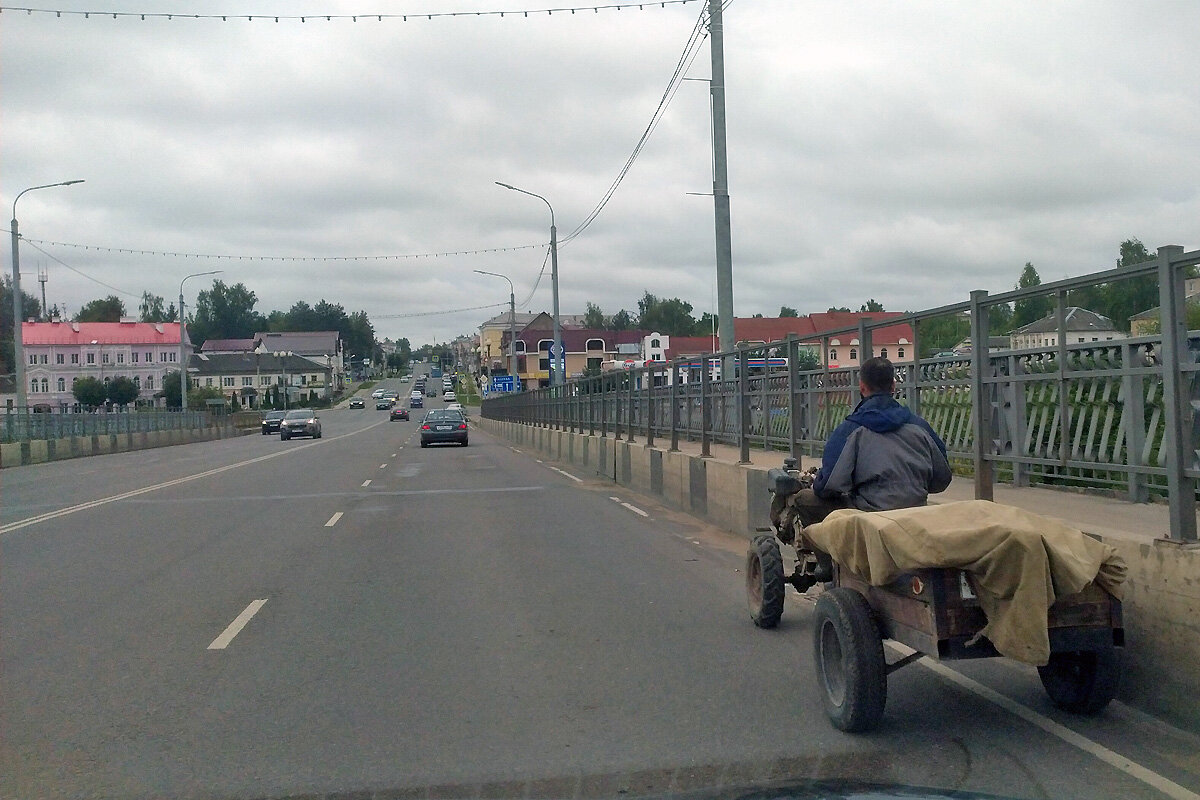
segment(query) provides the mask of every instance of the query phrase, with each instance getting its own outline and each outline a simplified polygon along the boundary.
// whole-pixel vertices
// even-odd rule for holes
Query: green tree
[[[93,300],[84,305],[76,316],[76,322],[118,322],[127,313],[123,301],[115,295],[110,295],[106,297]]]
[[[155,396],[164,399],[167,408],[180,408],[180,375],[179,371],[165,373],[162,383],[162,388]]]
[[[611,330],[618,331],[627,330],[634,327],[634,320],[631,314],[624,309],[620,309],[611,319],[608,326]]]
[[[719,331],[719,321],[716,315],[710,312],[704,312],[697,322],[694,335],[701,336],[705,336],[712,335]]]
[[[872,298],[865,303],[861,305],[859,311],[862,312],[882,312],[886,310],[883,305]]]
[[[586,309],[583,320],[583,326],[588,329],[600,330],[605,327],[606,321],[601,307],[589,301],[586,305]]]
[[[1047,316],[1050,312],[1052,301],[1048,296],[1036,296],[1021,300],[1015,301],[1012,322],[1012,329],[1017,329]],[[1022,289],[1038,286],[1042,283],[1040,277],[1032,262],[1027,262],[1022,271],[1015,288]]]
[[[797,351],[797,362],[801,371],[809,371],[819,369],[821,365],[819,355],[814,351],[806,348],[802,348]]]
[[[107,389],[103,382],[94,377],[83,377],[75,380],[72,385],[72,393],[78,402],[86,408],[93,409],[103,405],[107,398]]]
[[[124,376],[118,376],[107,382],[106,400],[115,405],[124,406],[134,402],[140,393],[138,387],[131,378]]]
[[[148,291],[144,291],[139,306],[139,321],[149,323],[157,323],[175,321],[177,314],[174,303],[167,307],[163,297],[155,295]]]
[[[0,278],[0,359],[3,363],[0,373],[7,374],[14,372],[13,361],[13,302],[11,278],[6,275]],[[25,319],[41,317],[41,306],[37,298],[22,289],[22,314]]]
[[[782,305],[779,314],[779,318],[796,318],[799,316],[798,311],[794,308]]]
[[[638,301],[639,313],[637,324],[641,329],[676,336],[692,336],[696,328],[696,321],[692,316],[692,305],[678,298],[660,299],[646,290],[642,299]]]
[[[831,313],[844,312],[848,313],[851,310],[847,307],[830,307],[827,309],[827,313]]]
[[[193,344],[198,348],[208,339],[222,339],[231,338],[250,339],[256,332],[266,329],[266,317],[254,310],[257,300],[256,294],[240,282],[230,287],[220,280],[214,280],[212,288],[199,292],[194,314],[189,322],[189,335]]]

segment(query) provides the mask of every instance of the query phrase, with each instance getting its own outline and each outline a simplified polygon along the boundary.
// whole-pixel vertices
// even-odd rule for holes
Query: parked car
[[[410,419],[409,409],[402,406],[399,406],[392,409],[389,417],[390,421],[402,420],[407,421]]]
[[[296,409],[287,411],[281,423],[280,430],[281,440],[287,440],[296,436],[310,436],[314,438],[321,438],[322,433],[320,420],[315,411],[308,409]]]
[[[286,413],[285,411],[268,411],[262,419],[261,428],[262,435],[266,435],[280,431],[280,424]]]
[[[360,409],[365,408],[365,402],[363,398],[359,397],[352,397],[349,402],[349,408],[354,409]]]
[[[468,428],[466,419],[461,411],[439,409],[428,412],[422,422],[420,430],[421,439],[420,446],[424,448],[433,443],[455,442],[468,447]]]

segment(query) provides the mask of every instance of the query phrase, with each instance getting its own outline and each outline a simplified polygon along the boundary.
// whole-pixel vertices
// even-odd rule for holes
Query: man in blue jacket
[[[788,501],[793,519],[805,526],[821,522],[832,510],[854,508],[866,511],[881,511],[924,505],[929,494],[944,491],[952,480],[945,445],[927,422],[894,400],[895,370],[890,360],[876,357],[866,361],[860,368],[860,401],[854,410],[835,430],[825,446],[822,463],[811,490],[804,489]]]

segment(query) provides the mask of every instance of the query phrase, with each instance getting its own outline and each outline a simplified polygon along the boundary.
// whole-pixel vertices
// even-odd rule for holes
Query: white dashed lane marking
[[[334,513],[329,520],[325,523],[325,527],[331,527],[335,526],[340,519],[344,513],[339,511]]]
[[[636,514],[648,518],[649,514],[645,511],[631,504],[621,500],[621,498],[614,496],[610,496],[609,499],[620,504],[622,506]]]
[[[368,479],[361,483],[362,487],[367,487],[372,483],[372,479]]]
[[[224,650],[267,601],[267,599],[259,599],[251,602],[208,647],[209,650]]]

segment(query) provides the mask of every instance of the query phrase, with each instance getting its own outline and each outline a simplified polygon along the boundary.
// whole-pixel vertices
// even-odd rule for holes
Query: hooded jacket
[[[824,449],[822,466],[815,479],[813,489],[817,496],[828,499],[843,495],[851,506],[866,511],[883,511],[924,505],[929,494],[941,492],[948,487],[951,477],[945,445],[928,423],[897,402],[890,394],[880,393],[864,398],[842,424],[835,429]]]

